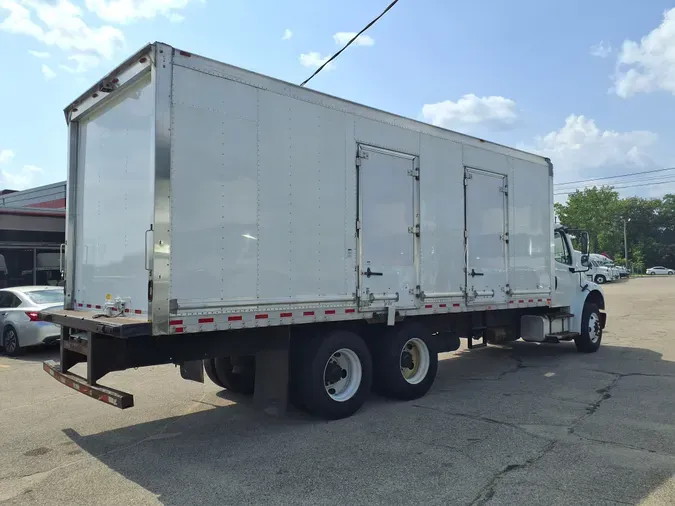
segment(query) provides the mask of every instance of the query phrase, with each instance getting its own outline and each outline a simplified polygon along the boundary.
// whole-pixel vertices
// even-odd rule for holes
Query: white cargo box
[[[100,311],[108,301],[125,300],[127,313],[151,322],[154,335],[363,318],[379,313],[386,316],[545,306],[551,303],[552,269],[552,166],[545,158],[342,100],[156,43],[142,49],[65,110],[70,127],[66,280],[66,309]]]

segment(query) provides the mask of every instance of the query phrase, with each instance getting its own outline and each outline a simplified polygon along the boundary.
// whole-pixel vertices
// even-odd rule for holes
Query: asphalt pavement
[[[519,342],[507,347],[493,347],[444,355],[432,392],[415,402],[394,402],[374,396],[359,413],[345,421],[324,422],[295,411],[280,419],[254,411],[248,399],[235,397],[206,380],[204,385],[182,380],[175,366],[153,367],[110,374],[101,383],[134,393],[136,407],[121,411],[71,391],[42,372],[41,361],[58,355],[55,350],[37,350],[15,360],[0,355],[0,504],[136,505],[235,504],[406,504],[483,504],[552,505],[675,504],[675,311],[675,278],[635,279],[605,286],[609,320],[600,351],[588,355],[577,353],[573,344],[539,345]]]

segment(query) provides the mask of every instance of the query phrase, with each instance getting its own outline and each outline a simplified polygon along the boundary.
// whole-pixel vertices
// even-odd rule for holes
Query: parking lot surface
[[[428,396],[413,402],[393,402],[374,396],[361,412],[346,420],[325,423],[294,411],[280,420],[255,411],[245,399],[236,398],[207,381],[204,385],[182,380],[172,365],[109,374],[101,383],[134,393],[137,406],[124,412],[81,395],[52,380],[41,368],[41,360],[57,357],[56,350],[38,350],[15,360],[0,355],[0,504],[167,504],[172,505],[199,504],[548,504],[675,504],[675,280],[666,277],[637,279],[606,285],[608,324],[601,349],[593,355],[578,354],[573,344],[539,345],[524,343],[444,354],[435,384]]]

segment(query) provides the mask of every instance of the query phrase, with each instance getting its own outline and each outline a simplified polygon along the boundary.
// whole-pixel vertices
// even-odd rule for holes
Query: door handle
[[[485,274],[483,273],[476,272],[472,267],[472,269],[470,274],[472,277],[477,276],[482,276]]]
[[[381,272],[373,272],[369,266],[366,271],[361,274],[367,275],[365,276],[369,278],[372,276],[381,276],[384,274]]]

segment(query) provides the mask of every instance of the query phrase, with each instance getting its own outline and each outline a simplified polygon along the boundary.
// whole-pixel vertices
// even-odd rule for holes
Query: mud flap
[[[194,360],[190,361],[184,362],[180,364],[180,373],[182,378],[184,379],[202,383],[204,383],[204,375],[203,360]]]

